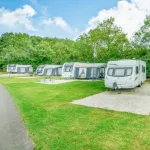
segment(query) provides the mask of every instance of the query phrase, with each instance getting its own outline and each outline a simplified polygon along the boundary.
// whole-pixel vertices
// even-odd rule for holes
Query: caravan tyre
[[[140,87],[142,86],[142,82],[137,86]]]

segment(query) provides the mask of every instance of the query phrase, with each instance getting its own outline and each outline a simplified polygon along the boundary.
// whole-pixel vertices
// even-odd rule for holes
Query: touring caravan
[[[16,73],[21,74],[25,74],[32,73],[33,72],[33,68],[32,65],[24,65],[12,64],[8,64],[7,67],[7,72],[10,73],[14,73],[18,74]]]
[[[62,68],[62,78],[67,79],[72,79],[70,78],[77,79],[88,79],[97,78],[95,79],[100,78],[104,78],[105,73],[105,69],[107,65],[104,63],[88,63],[73,62],[69,63],[65,63]]]
[[[62,70],[62,65],[42,65],[38,66],[38,67],[36,71],[37,76],[38,75],[45,76],[61,76]]]
[[[120,60],[116,61],[110,61],[108,62],[105,77],[105,86],[109,88],[116,89],[127,88],[134,88],[138,86],[141,86],[142,84],[146,79],[146,63],[144,61],[138,60]]]

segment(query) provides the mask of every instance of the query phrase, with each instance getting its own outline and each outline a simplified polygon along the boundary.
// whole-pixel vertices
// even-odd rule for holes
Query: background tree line
[[[0,40],[0,69],[5,71],[7,64],[32,64],[35,69],[38,65],[45,64],[62,64],[66,62],[72,62],[76,61],[83,62],[106,62],[110,60],[125,59],[139,59],[147,61],[147,73],[150,77],[150,16],[147,16],[145,20],[144,25],[135,34],[131,40],[128,39],[126,34],[122,30],[122,29],[114,24],[114,18],[111,18],[102,22],[94,29],[90,31],[86,34],[81,35],[76,41],[74,41],[67,39],[50,38],[46,37],[44,38],[37,36],[30,36],[24,33],[6,33],[1,35]],[[96,43],[97,57],[94,61],[93,59],[93,50]]]

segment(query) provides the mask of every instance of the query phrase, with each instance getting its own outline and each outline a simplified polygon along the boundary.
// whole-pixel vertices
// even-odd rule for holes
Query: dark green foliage
[[[6,68],[6,65],[11,63],[18,64],[31,64],[36,68],[38,65],[43,64],[52,64],[50,63],[58,64],[62,64],[66,61],[70,61],[71,48],[74,42],[68,39],[61,39],[53,38],[55,39],[49,38],[44,38],[36,36],[30,36],[26,34],[19,33],[13,34],[15,33],[6,33],[1,36],[0,41],[0,63],[0,67],[2,67]]]

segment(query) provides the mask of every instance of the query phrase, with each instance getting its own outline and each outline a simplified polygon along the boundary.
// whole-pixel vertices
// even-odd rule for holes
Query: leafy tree
[[[134,41],[136,44],[146,48],[146,49],[150,49],[150,16],[147,16],[144,22],[144,24],[140,29],[139,31],[135,33],[134,37]]]
[[[89,33],[81,35],[77,40],[75,44],[75,50],[76,48],[75,55],[76,59],[82,61],[89,61],[92,59],[93,55],[92,56],[93,52],[94,46],[96,43],[97,55],[97,59],[94,61],[99,62],[106,62],[110,60],[119,59],[124,57],[124,56],[128,57],[125,52],[131,50],[131,45],[125,34],[122,32],[121,28],[117,27],[114,23],[114,19],[113,18],[109,18],[111,19],[106,20],[100,24],[94,29],[89,32]]]
[[[85,62],[92,62],[93,54],[93,47],[88,35],[86,34],[84,34],[80,36],[76,41],[73,46],[73,50],[72,57],[74,61]]]
[[[149,76],[150,78],[150,16],[146,16],[146,18],[144,22],[144,25],[135,33],[133,43],[134,41],[134,49],[136,49],[136,58],[141,59],[146,61],[147,65],[147,76]]]

